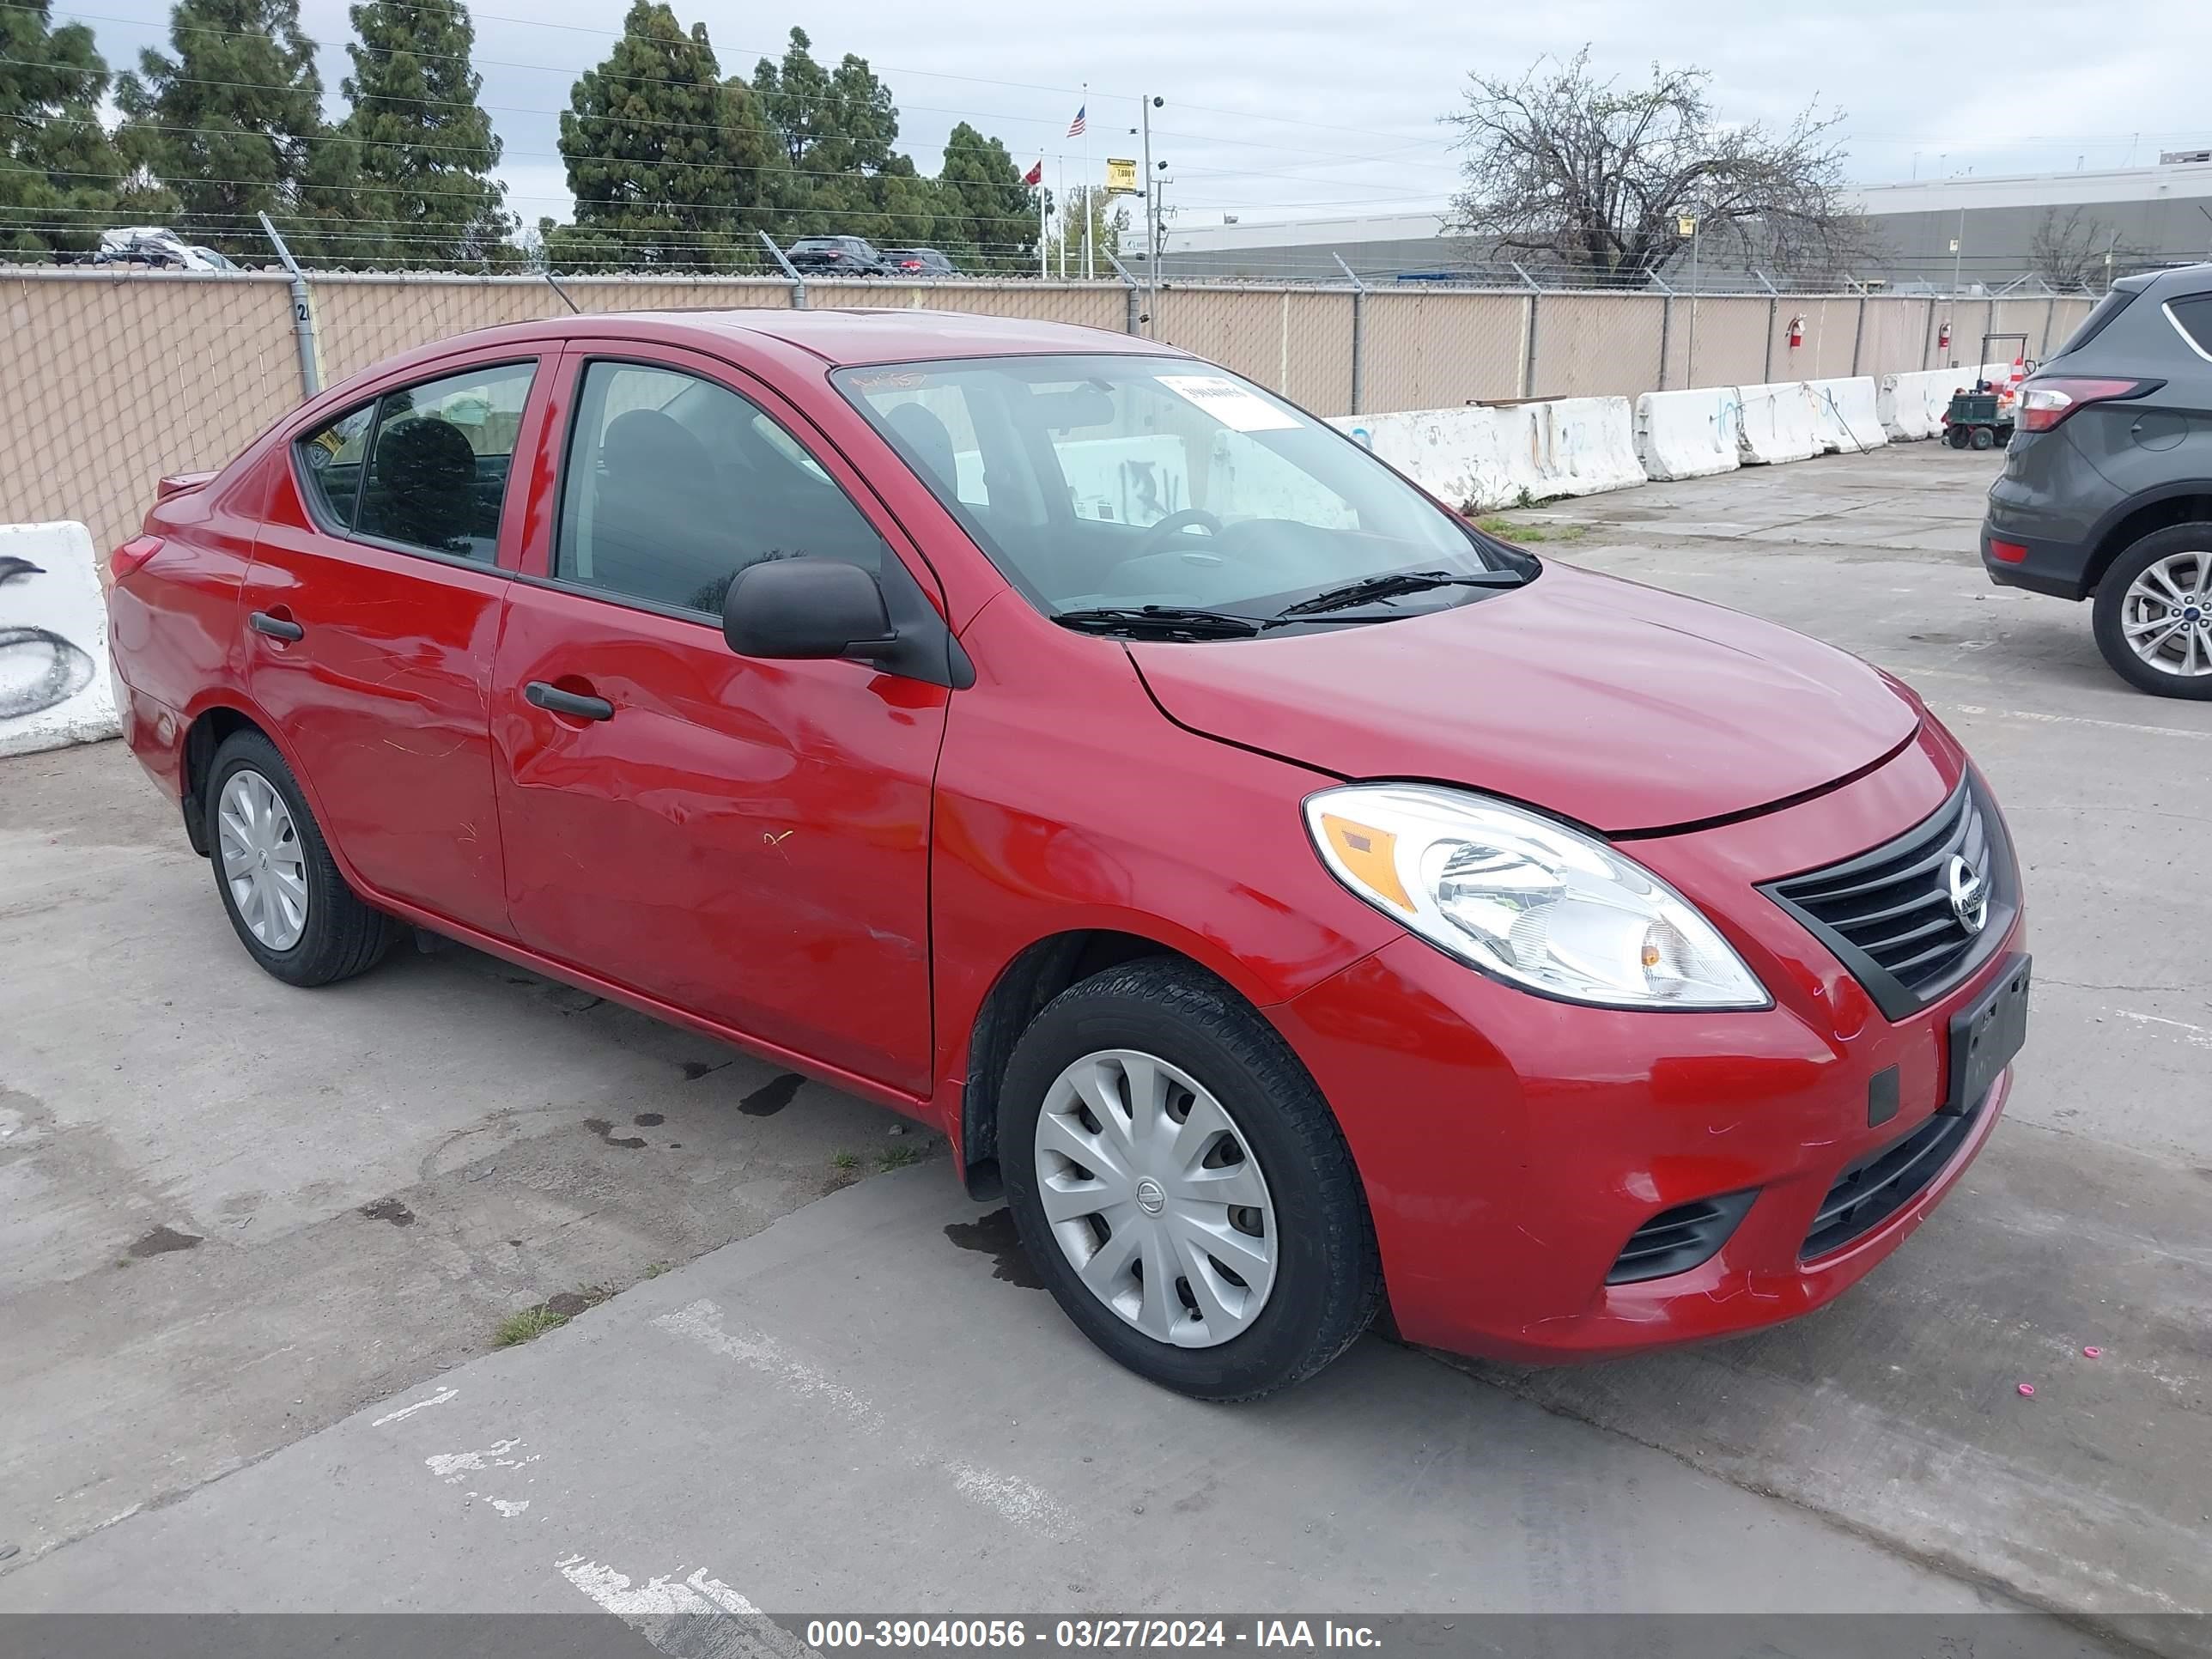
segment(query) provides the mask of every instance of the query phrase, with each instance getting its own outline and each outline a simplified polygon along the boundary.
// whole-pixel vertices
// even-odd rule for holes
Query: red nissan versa
[[[1537,559],[1482,536],[1344,436],[1231,374],[1148,342],[1060,325],[886,310],[580,316],[466,335],[389,362],[289,414],[217,475],[173,480],[114,564],[112,635],[130,744],[181,812],[247,953],[287,983],[317,986],[367,969],[407,924],[431,929],[793,1066],[942,1129],[974,1194],[1005,1194],[1028,1249],[1071,1320],[1126,1366],[1195,1396],[1245,1398],[1314,1373],[1388,1307],[1407,1339],[1522,1361],[1605,1355],[1758,1328],[1824,1304],[1903,1242],[1994,1129],[2025,1026],[2019,875],[2001,815],[1960,746],[1905,686],[1845,653],[1731,611]]]

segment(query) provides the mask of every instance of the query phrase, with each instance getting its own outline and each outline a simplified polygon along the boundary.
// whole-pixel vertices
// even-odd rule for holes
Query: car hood
[[[1131,642],[1127,647],[1158,705],[1174,721],[1202,734],[1353,778],[1407,778],[1451,781],[1516,799],[1608,832],[1655,830],[1738,814],[1818,790],[1870,766],[1911,738],[1920,716],[1909,695],[1870,665],[1806,636],[1737,612],[1634,583],[1550,563],[1530,585],[1425,617],[1254,641],[1194,643]]]

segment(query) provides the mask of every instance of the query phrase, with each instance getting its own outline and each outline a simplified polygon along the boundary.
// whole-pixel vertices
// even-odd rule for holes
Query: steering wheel
[[[1169,539],[1192,527],[1204,528],[1209,537],[1220,535],[1223,528],[1221,520],[1203,509],[1190,508],[1177,512],[1158,520],[1149,526],[1133,556],[1146,557],[1164,550]]]

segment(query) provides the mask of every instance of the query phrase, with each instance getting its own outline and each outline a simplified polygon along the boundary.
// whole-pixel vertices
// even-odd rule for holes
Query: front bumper
[[[2010,1079],[2000,1078],[1916,1195],[1840,1246],[1807,1252],[1821,1206],[1847,1166],[1913,1133],[1934,1116],[1946,1087],[1949,1018],[1983,993],[2022,944],[2020,923],[1984,969],[1923,1010],[1887,1021],[1844,968],[1751,882],[1826,864],[1886,841],[1942,803],[1964,760],[1932,725],[1915,747],[1870,775],[1811,802],[1720,829],[1634,844],[1632,850],[1712,916],[1776,994],[1771,1010],[1716,1013],[1612,1011],[1542,1000],[1489,979],[1409,935],[1270,1012],[1335,1108],[1367,1188],[1395,1320],[1409,1340],[1522,1362],[1605,1357],[1752,1330],[1827,1303],[1901,1243],[1957,1180],[2001,1116]],[[1635,1230],[1676,1206],[1751,1190],[1757,1194],[1717,1253],[1690,1270],[1632,1284],[1607,1278]],[[1889,1066],[1898,1068],[1895,1112],[1874,1120],[1869,1085]]]

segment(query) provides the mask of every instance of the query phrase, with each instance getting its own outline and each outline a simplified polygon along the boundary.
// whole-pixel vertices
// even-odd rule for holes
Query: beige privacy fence
[[[1471,402],[1638,393],[1672,388],[1890,374],[1978,362],[1984,331],[2026,333],[2031,357],[2045,356],[2078,322],[2092,301],[2075,298],[1964,299],[1850,295],[1747,296],[1243,284],[1165,286],[1153,295],[1123,284],[963,281],[913,284],[845,281],[808,283],[806,305],[926,307],[1073,323],[1152,335],[1223,363],[1324,416],[1453,406]],[[218,465],[304,396],[293,290],[285,276],[65,269],[0,266],[0,523],[80,519],[105,550],[132,534],[162,473]],[[581,311],[790,307],[800,293],[777,278],[562,277],[559,291],[538,276],[312,275],[307,280],[321,381],[334,385],[397,351],[479,327]]]

